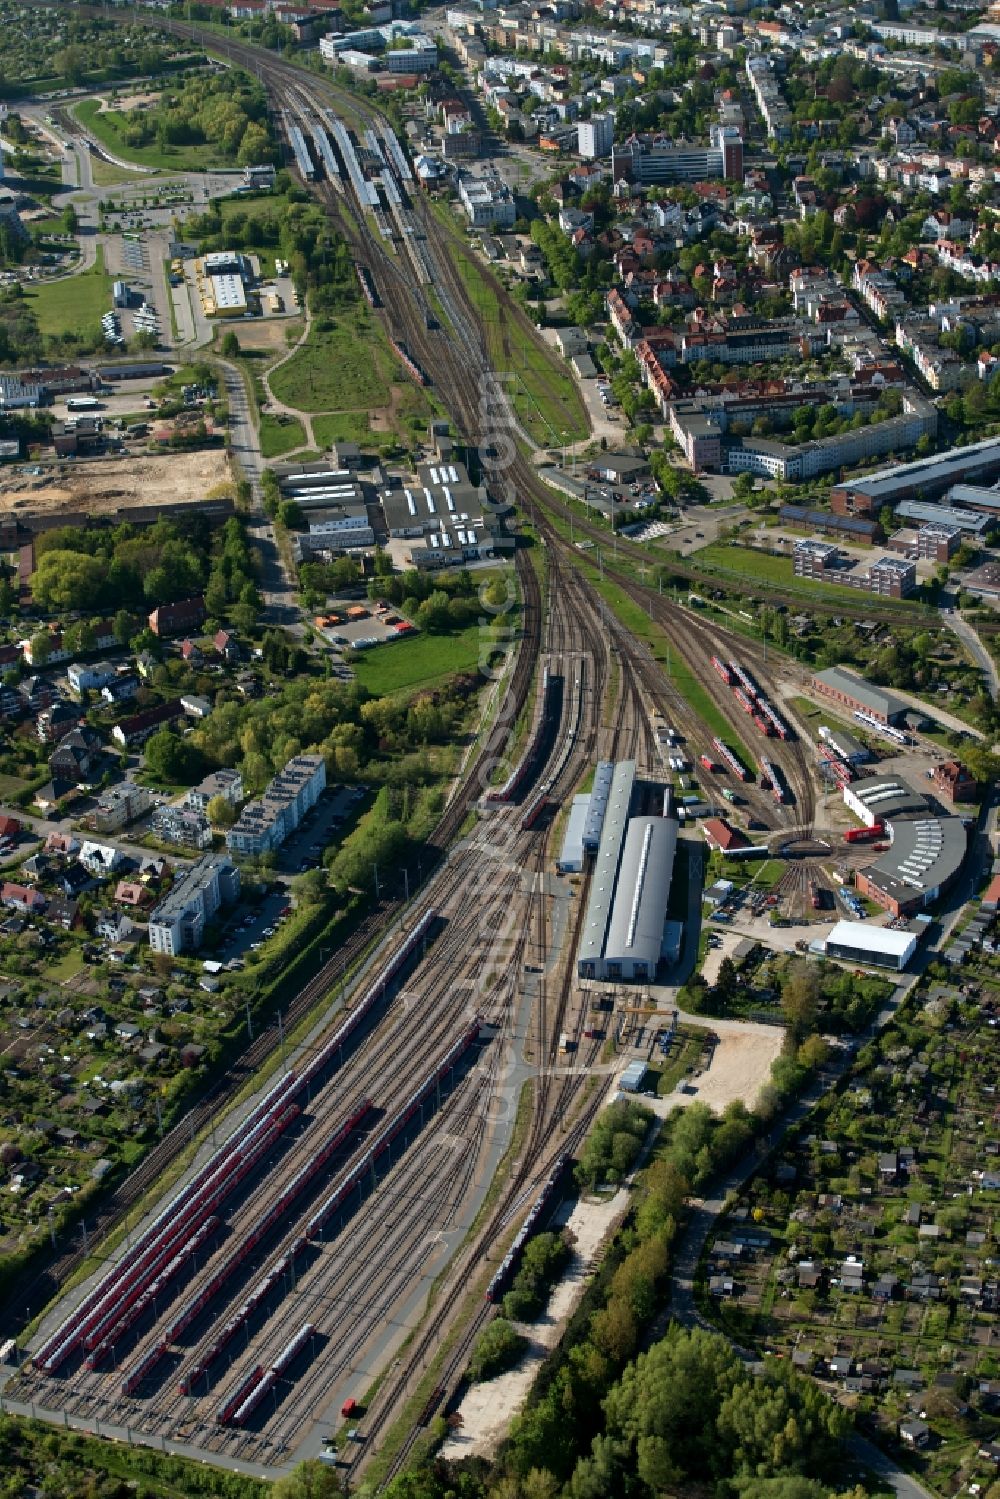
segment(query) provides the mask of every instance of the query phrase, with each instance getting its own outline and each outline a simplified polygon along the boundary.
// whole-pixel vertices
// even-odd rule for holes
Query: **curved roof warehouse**
[[[679,828],[673,819],[651,816],[629,817],[635,783],[635,762],[620,762],[614,769],[593,873],[587,912],[577,957],[579,978],[614,980],[653,980],[662,952],[665,921]]]
[[[961,818],[934,813],[926,798],[898,778],[873,777],[844,787],[844,803],[870,827],[877,818],[885,822],[891,846],[872,864],[855,874],[857,891],[897,916],[910,916],[932,904],[958,877],[967,851],[966,829]]]

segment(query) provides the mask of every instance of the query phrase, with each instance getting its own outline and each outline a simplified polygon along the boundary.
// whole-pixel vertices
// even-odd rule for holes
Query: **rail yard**
[[[616,618],[583,575],[560,526],[570,513],[513,440],[500,460],[496,413],[514,427],[443,228],[415,188],[407,156],[387,122],[355,96],[345,101],[295,67],[231,41],[226,50],[259,74],[279,108],[296,167],[353,249],[359,283],[411,379],[432,383],[466,443],[481,450],[485,480],[514,495],[538,543],[514,551],[524,619],[498,720],[485,732],[431,840],[435,857],[415,901],[391,888],[352,939],[293,1000],[278,1029],[269,1030],[107,1204],[100,1232],[121,1224],[198,1131],[209,1134],[182,1178],[128,1232],[101,1269],[51,1308],[4,1396],[21,1408],[273,1474],[357,1425],[366,1442],[341,1449],[349,1477],[398,1413],[459,1318],[433,1394],[393,1459],[401,1467],[420,1429],[452,1392],[530,1233],[558,1196],[568,1160],[606,1096],[589,1086],[604,1043],[588,1029],[591,994],[578,984],[575,962],[586,915],[588,884],[553,879],[557,817],[596,760],[634,763],[650,787],[690,774],[693,798],[712,812],[738,798],[761,852],[797,855],[787,891],[817,906],[825,856],[816,829],[820,796],[849,785],[853,775],[832,746],[816,752],[779,671],[763,649],[636,581],[629,566],[604,557],[603,574],[665,634],[677,659],[709,691],[723,734],[708,727],[648,648]],[[77,1252],[54,1262],[32,1293],[51,1291],[83,1263]],[[263,1093],[217,1120],[266,1063],[272,1068]],[[286,1051],[284,1034],[332,998],[305,1041]],[[530,1113],[516,1134],[520,1085],[531,1080]],[[336,979],[352,969],[347,1006],[332,1003]],[[449,326],[438,326],[425,289],[432,285]],[[848,841],[859,858],[866,838]]]

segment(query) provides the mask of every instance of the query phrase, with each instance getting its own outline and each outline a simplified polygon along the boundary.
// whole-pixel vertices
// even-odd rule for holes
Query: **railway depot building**
[[[843,787],[844,804],[869,828],[882,821],[890,844],[875,862],[854,875],[857,893],[875,902],[896,917],[912,916],[930,906],[953,884],[962,867],[967,849],[966,831],[962,818],[936,814],[925,797],[898,777],[869,777]]]
[[[896,971],[902,971],[915,953],[918,945],[918,936],[913,932],[872,926],[864,922],[840,921],[835,925],[827,938],[818,945],[826,956],[853,963]]]
[[[660,816],[630,816],[636,781],[634,761],[615,765],[603,818],[585,921],[577,957],[578,978],[614,981],[653,981],[664,951],[666,916],[679,827],[673,819]]]
[[[815,693],[850,710],[854,714],[865,714],[885,725],[896,725],[914,710],[904,701],[885,689],[869,684],[853,673],[841,668],[830,668],[814,674],[811,685]]]

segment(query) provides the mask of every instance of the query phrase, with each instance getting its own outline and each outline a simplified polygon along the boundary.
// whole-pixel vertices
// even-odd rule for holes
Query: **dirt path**
[[[576,1238],[569,1266],[550,1296],[548,1306],[537,1323],[516,1325],[531,1343],[517,1367],[491,1381],[470,1387],[458,1410],[461,1424],[441,1449],[444,1457],[453,1460],[468,1456],[491,1456],[526,1397],[542,1363],[553,1348],[599,1262],[600,1246],[620,1221],[629,1203],[629,1193],[622,1189],[610,1201],[580,1200],[574,1207],[565,1226]]]
[[[453,1460],[470,1456],[491,1456],[523,1403],[544,1360],[554,1347],[599,1263],[601,1245],[620,1223],[631,1198],[624,1188],[609,1201],[579,1200],[565,1224],[576,1240],[568,1270],[555,1287],[543,1316],[535,1323],[517,1327],[529,1340],[529,1346],[519,1364],[502,1376],[469,1389],[457,1411],[461,1423],[442,1448],[442,1455]],[[690,1092],[644,1102],[661,1118],[696,1101],[705,1103],[718,1113],[737,1098],[752,1109],[769,1078],[772,1063],[780,1053],[784,1037],[784,1029],[760,1024],[685,1015],[680,1020],[712,1029],[719,1037],[709,1071],[691,1079]],[[615,1063],[614,1074],[608,1097],[616,1090],[621,1063]]]
[[[312,426],[312,414],[297,409],[282,402],[275,397],[270,384],[271,376],[297,354],[308,338],[311,326],[311,315],[307,305],[304,310],[304,327],[298,339],[279,360],[260,376],[268,397],[268,414],[283,414],[299,420],[305,429],[307,442],[284,456],[289,457],[294,453],[318,447]]]

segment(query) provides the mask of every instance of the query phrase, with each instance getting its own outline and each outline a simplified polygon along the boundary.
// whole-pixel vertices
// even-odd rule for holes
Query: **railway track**
[[[413,209],[424,230],[423,251],[450,327],[428,329],[426,294],[361,213],[350,212],[344,191],[329,183],[314,187],[334,222],[375,280],[387,328],[431,375],[461,437],[476,447],[491,438],[480,396],[496,382],[465,286],[455,269],[444,231],[421,201]],[[646,706],[664,704],[669,717],[685,726],[693,743],[704,738],[704,727],[680,694],[665,681],[657,663],[596,602],[571,561],[573,555],[548,516],[557,505],[523,452],[515,447],[505,476],[544,542],[570,611],[552,632],[563,659],[595,663],[592,704],[607,683],[607,643],[620,662],[619,692],[608,739],[617,752],[656,759]],[[582,1098],[587,1067],[599,1049],[592,1046],[580,1054],[581,1068],[556,1076],[553,1045],[566,1013],[572,975],[567,969],[552,996],[543,993],[538,1032],[542,1069],[528,1137],[519,1161],[488,1220],[449,1271],[449,1289],[475,1279],[487,1248],[506,1233],[524,1196],[550,1163],[554,1149],[564,1150],[580,1139],[600,1101],[600,1091]],[[719,648],[758,665],[744,640],[708,626],[636,583],[624,567],[606,572],[659,622],[689,667],[705,681],[710,652]],[[384,1382],[366,1424],[369,1438],[388,1428],[414,1380],[414,1370],[433,1355],[455,1311],[456,1296],[442,1293],[398,1370]],[[509,698],[518,714],[526,701],[540,646],[541,604],[538,580],[523,548],[514,553],[524,600],[524,638],[512,673]],[[236,60],[256,71],[271,92],[312,108],[316,99],[336,99],[336,91],[296,67],[235,43],[228,48]],[[432,842],[439,855],[453,841],[477,795],[479,774],[502,750],[510,716],[493,730],[448,807]],[[811,781],[801,746],[783,747],[781,754],[767,741],[795,793],[799,820],[812,819]],[[471,1343],[491,1312],[483,1308],[464,1331],[441,1376],[445,1393],[461,1374]],[[543,860],[550,833],[525,835],[523,844],[511,827],[499,826],[501,846],[524,859],[535,842],[535,860]],[[543,951],[547,945],[545,901],[536,891],[532,905],[537,943]],[[570,787],[576,761],[569,755],[555,782]],[[592,707],[587,721],[588,745],[595,744],[601,724]],[[351,96],[353,116],[376,121],[380,116]],[[462,862],[450,875],[456,897],[468,870]],[[197,28],[159,21],[182,36],[198,37]],[[623,561],[646,560],[646,554],[623,543]],[[722,713],[742,730],[735,708],[726,702]],[[386,902],[382,921],[399,910],[399,902]],[[415,1440],[411,1431],[399,1463]]]

